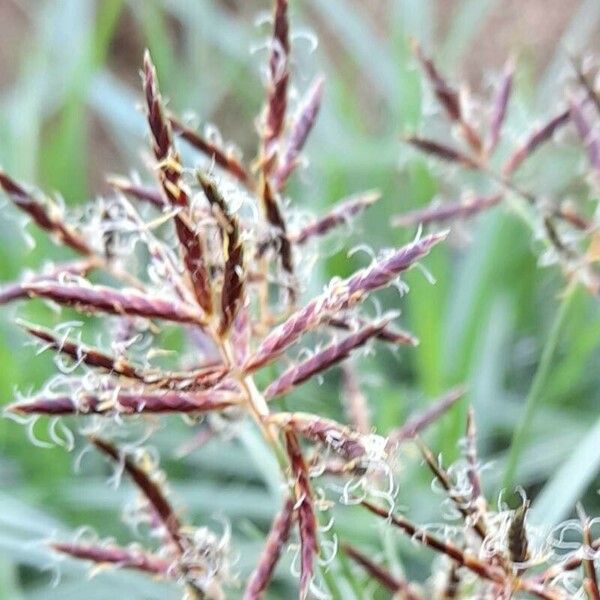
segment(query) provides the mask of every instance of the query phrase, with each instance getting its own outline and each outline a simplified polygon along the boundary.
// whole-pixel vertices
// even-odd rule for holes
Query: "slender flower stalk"
[[[423,600],[422,596],[414,592],[410,587],[407,582],[394,576],[386,569],[372,560],[366,555],[350,544],[344,543],[342,546],[343,551],[355,562],[363,568],[374,579],[391,592],[405,598],[407,600]]]

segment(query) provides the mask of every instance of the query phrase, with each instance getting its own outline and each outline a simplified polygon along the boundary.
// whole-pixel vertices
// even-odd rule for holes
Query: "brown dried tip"
[[[137,393],[122,391],[117,392],[113,390],[101,395],[86,394],[72,395],[44,395],[13,403],[5,408],[6,411],[23,415],[36,414],[56,416],[78,414],[130,414],[199,413],[222,410],[236,405],[240,398],[232,392],[212,390],[196,392],[186,392],[166,391],[151,393]]]
[[[349,278],[335,283],[323,294],[315,298],[302,308],[295,312],[284,322],[267,335],[254,354],[244,365],[244,370],[248,372],[255,370],[274,360],[303,334],[311,330],[337,313],[364,300],[369,293],[388,284],[401,273],[409,268],[418,260],[428,254],[432,247],[446,238],[448,231],[427,236],[397,250],[386,257],[359,271]]]
[[[530,504],[529,500],[525,499],[520,507],[514,511],[508,533],[508,551],[511,562],[518,565],[528,560],[529,556],[529,551],[527,534],[526,529],[526,515]]]
[[[170,114],[168,118],[174,131],[191,146],[204,154],[216,163],[220,168],[246,186],[250,186],[251,182],[251,178],[245,168],[239,160],[231,154],[226,152],[213,143],[204,138],[196,131],[192,129]]]
[[[236,317],[245,297],[244,250],[241,240],[238,219],[230,213],[225,200],[212,180],[203,174],[199,172],[197,177],[210,204],[216,214],[216,221],[219,226],[223,245],[223,252],[225,260],[222,291],[221,292],[221,318],[218,333],[222,336],[228,332]]]
[[[183,554],[184,548],[180,531],[180,523],[170,503],[157,483],[151,479],[151,475],[111,443],[98,437],[92,436],[89,441],[100,451],[122,467],[148,501],[157,517],[165,528],[172,542],[179,554]]]
[[[443,203],[435,202],[430,204],[424,208],[415,210],[392,218],[392,225],[405,227],[417,225],[428,225],[434,223],[444,223],[451,220],[458,219],[467,219],[487,210],[497,205],[502,200],[502,194],[495,194],[491,196],[477,197],[471,197],[459,202],[447,202]]]
[[[281,154],[278,166],[272,177],[273,186],[277,190],[281,190],[298,164],[298,158],[316,122],[323,97],[324,77],[318,77],[309,88],[292,123]]]
[[[58,242],[71,248],[77,253],[90,256],[95,253],[76,230],[64,222],[58,208],[48,198],[44,204],[36,199],[19,184],[0,169],[0,186],[19,209],[28,214],[38,227],[54,236]]]
[[[508,104],[512,90],[512,86],[515,66],[513,60],[509,59],[505,65],[503,73],[496,91],[492,109],[490,125],[486,147],[487,154],[491,155],[497,146],[500,136],[501,129],[506,117]]]
[[[132,569],[159,576],[170,577],[171,565],[168,561],[149,553],[135,549],[126,548],[115,546],[98,546],[90,544],[81,544],[62,542],[51,542],[50,547],[55,551],[82,560],[88,560],[98,564],[110,564],[120,568]]]
[[[510,176],[522,163],[527,158],[544,143],[551,139],[555,132],[568,122],[570,117],[570,109],[565,109],[553,117],[544,124],[537,128],[524,139],[510,156],[502,168],[502,174],[506,177]]]
[[[291,430],[285,430],[285,442],[294,481],[293,485],[295,500],[295,510],[298,518],[300,545],[300,590],[299,599],[306,600],[314,570],[314,561],[318,552],[317,531],[317,522],[314,510],[313,496],[307,466],[304,460],[297,437]]]
[[[332,210],[322,217],[313,221],[294,234],[290,236],[292,242],[300,245],[315,237],[324,235],[336,227],[347,223],[357,214],[375,203],[382,195],[377,191],[373,190],[352,195],[348,198],[337,203]]]
[[[414,592],[406,581],[398,578],[385,568],[372,560],[353,546],[347,543],[342,543],[341,548],[351,559],[359,565],[374,579],[391,592],[406,600],[423,600],[422,597]]]
[[[294,519],[294,511],[295,499],[288,496],[285,500],[282,510],[277,514],[273,522],[257,564],[249,579],[243,596],[243,600],[258,600],[262,597],[270,582],[282,552],[288,539],[292,523]]]
[[[355,350],[363,346],[384,329],[391,319],[387,318],[366,326],[358,331],[316,353],[308,359],[291,367],[268,386],[264,393],[266,398],[273,398],[286,393],[297,386],[344,360]]]
[[[436,157],[442,160],[459,164],[470,169],[476,169],[479,167],[478,162],[462,152],[451,147],[433,140],[422,138],[418,136],[406,136],[405,141],[416,148],[425,153]]]
[[[422,412],[412,417],[403,425],[396,429],[392,430],[388,436],[388,448],[392,448],[406,441],[414,438],[422,431],[429,426],[434,423],[459,401],[465,393],[467,389],[463,386],[459,386],[450,390],[436,400],[431,403],[431,405]]]
[[[159,189],[145,186],[137,184],[124,177],[112,176],[107,179],[107,183],[114,189],[130,197],[147,202],[158,208],[164,208],[166,204],[165,198]]]
[[[88,284],[83,285],[50,281],[40,281],[21,284],[29,296],[47,299],[66,306],[72,307],[81,312],[96,313],[104,313],[162,319],[168,321],[204,325],[203,319],[194,308],[177,301],[150,296],[134,289],[127,289],[121,290],[105,286]]]
[[[281,412],[269,416],[267,421],[278,427],[295,433],[313,442],[323,444],[330,448],[345,459],[354,460],[366,455],[365,437],[359,433],[333,420],[317,416],[309,413],[297,412],[291,413]]]

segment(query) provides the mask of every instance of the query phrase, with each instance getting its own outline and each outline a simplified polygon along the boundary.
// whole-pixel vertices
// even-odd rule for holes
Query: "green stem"
[[[517,466],[521,455],[536,412],[539,406],[546,381],[549,374],[553,358],[558,344],[560,333],[574,295],[575,285],[571,284],[565,292],[560,304],[546,342],[531,386],[525,401],[525,413],[515,429],[508,455],[503,482],[503,487],[509,489],[514,485]]]

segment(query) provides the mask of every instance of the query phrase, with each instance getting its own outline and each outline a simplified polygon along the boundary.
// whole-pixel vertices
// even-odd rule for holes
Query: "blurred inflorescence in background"
[[[28,282],[3,289],[4,301],[29,294],[95,309],[176,320],[234,341],[219,351],[204,339],[134,319],[98,319],[57,311],[40,301],[3,308],[0,388],[6,405],[23,393],[22,405],[47,413],[49,404],[110,413],[110,419],[27,420],[29,436],[11,420],[2,421],[0,544],[2,589],[7,598],[79,597],[82,565],[56,559],[47,541],[66,554],[128,565],[182,582],[190,593],[241,595],[261,555],[266,533],[277,511],[275,532],[298,526],[268,589],[272,598],[296,596],[295,563],[301,553],[305,588],[314,562],[313,593],[327,592],[336,597],[386,597],[390,590],[421,597],[418,584],[403,592],[404,581],[421,582],[441,594],[473,595],[476,579],[490,594],[508,593],[507,580],[521,594],[594,594],[592,538],[596,524],[574,510],[579,499],[591,515],[598,514],[598,316],[595,217],[600,154],[593,40],[600,12],[592,1],[546,11],[543,32],[533,29],[542,54],[526,39],[506,43],[512,4],[492,2],[387,2],[374,9],[343,0],[292,2],[288,50],[270,8],[258,2],[63,1],[7,3],[0,8],[7,33],[0,115],[2,186],[13,201],[68,248],[57,248],[10,206],[2,211],[2,278]],[[277,357],[268,330],[317,296],[317,311],[301,313],[305,324],[328,326],[285,359],[260,371],[257,385],[277,408],[267,420],[254,397],[254,423],[240,416],[239,388],[222,373],[219,355],[251,373]],[[179,588],[113,568],[85,584],[91,597],[103,598],[126,584],[129,597],[179,597]],[[425,235],[449,226],[452,233],[403,282],[364,302],[358,321],[337,279],[368,268],[349,282],[354,293],[380,288],[440,239]],[[126,412],[198,408],[199,401],[226,414],[206,421],[169,416],[131,422]],[[200,221],[210,245],[206,279],[188,266],[199,259],[189,231]],[[250,351],[243,350],[245,299],[254,303],[263,293]],[[94,285],[121,282],[121,297],[89,296],[102,287],[73,290],[90,271]],[[387,338],[359,351],[344,373],[320,370],[376,336]],[[274,456],[291,463],[292,505]],[[37,355],[14,323],[16,315],[46,351]],[[441,563],[400,536],[402,532],[446,555]],[[157,555],[144,553],[136,528],[156,536]],[[137,214],[123,196],[91,202],[96,196],[115,197],[115,190],[143,198]],[[170,231],[175,220],[183,263],[171,232],[164,247],[154,236]],[[148,56],[143,68],[144,97],[138,77],[144,46],[149,48],[159,79]],[[89,451],[85,436],[114,463],[115,470]],[[131,293],[139,274],[157,292]],[[34,281],[22,268],[39,269],[46,260],[44,280]],[[325,456],[299,445],[295,434],[317,444]],[[142,491],[143,502],[132,505],[130,478]],[[167,306],[152,301],[166,290],[178,301]],[[398,307],[405,333],[388,329]],[[479,458],[475,458],[474,423],[466,407],[474,407]],[[319,552],[306,533],[313,517]],[[305,150],[299,151],[304,128],[313,129]],[[528,10],[514,17],[520,29],[531,17]],[[87,260],[62,268],[73,256],[69,247]],[[319,476],[309,494],[304,474]],[[151,271],[146,269],[138,245],[150,256]],[[491,55],[489,39],[507,48]],[[168,210],[142,204],[167,201]],[[126,261],[137,251],[137,271]],[[63,222],[63,205],[75,218]],[[46,196],[22,181],[37,182]],[[366,507],[353,505],[370,493]]]

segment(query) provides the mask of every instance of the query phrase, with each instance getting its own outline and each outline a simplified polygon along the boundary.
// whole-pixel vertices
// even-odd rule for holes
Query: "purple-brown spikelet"
[[[508,532],[507,548],[509,557],[512,563],[518,565],[525,562],[530,557],[528,538],[526,528],[526,516],[529,506],[529,501],[525,500],[521,506],[513,513]]]
[[[570,112],[570,117],[574,124],[584,145],[590,163],[597,176],[600,175],[600,137],[598,133],[598,126],[591,124],[585,112],[585,103],[572,99],[569,104]]]
[[[284,433],[286,450],[289,458],[293,480],[293,487],[295,499],[294,509],[297,515],[299,529],[300,549],[300,599],[305,600],[308,594],[310,584],[313,576],[315,559],[318,552],[317,531],[317,523],[314,506],[312,489],[307,468],[296,434],[288,428]]]
[[[476,501],[482,498],[482,490],[480,472],[480,467],[477,454],[476,427],[473,407],[469,406],[467,417],[467,422],[465,436],[464,454],[467,464],[467,474],[471,488],[471,500]]]
[[[277,247],[282,267],[288,274],[292,274],[294,269],[293,262],[292,246],[288,235],[286,226],[279,200],[268,180],[265,177],[262,182],[261,193],[260,195],[264,214],[268,223],[273,227],[277,242]]]
[[[477,169],[478,165],[477,161],[461,151],[454,148],[443,143],[413,135],[404,138],[406,142],[423,152],[445,161],[455,163],[470,169]]]
[[[165,116],[156,76],[156,70],[147,51],[144,57],[144,87],[147,109],[147,117],[152,137],[152,143],[155,157],[158,161],[159,177],[165,194],[172,205],[182,207],[181,211],[175,215],[175,227],[182,251],[185,265],[198,303],[206,314],[210,315],[213,310],[212,290],[206,260],[206,253],[203,241],[186,211],[189,202],[188,195],[181,182],[181,166],[173,145],[171,125]]]
[[[541,145],[550,140],[555,133],[570,120],[570,110],[566,109],[561,111],[529,134],[523,140],[508,158],[502,169],[503,176],[507,177],[517,170],[524,160],[536,151]]]
[[[55,264],[53,265],[45,272],[35,274],[26,276],[21,283],[15,283],[0,287],[0,305],[5,304],[20,299],[29,298],[30,296],[26,285],[49,281],[57,282],[65,276],[72,276],[81,277],[85,276],[97,266],[96,262],[93,258]]]
[[[279,137],[284,127],[287,108],[289,77],[290,79],[289,64],[290,43],[289,38],[288,7],[288,0],[275,0],[274,4],[273,25],[273,32],[268,66],[269,70],[269,86],[267,96],[263,137],[268,158],[270,144]]]
[[[354,460],[364,456],[367,452],[366,439],[363,435],[333,420],[307,413],[298,412],[292,413],[280,412],[269,416],[269,422],[275,424],[279,427],[293,432],[308,440],[325,445],[347,460]]]
[[[393,430],[388,436],[388,448],[391,448],[413,438],[430,425],[435,422],[453,406],[458,402],[465,392],[463,385],[450,390],[435,401],[421,413],[414,416],[401,426]]]
[[[401,248],[370,266],[359,271],[348,279],[338,282],[324,293],[311,301],[293,314],[283,323],[266,336],[254,354],[245,364],[244,369],[249,372],[261,367],[274,360],[304,333],[311,330],[331,316],[363,300],[371,292],[388,284],[396,277],[429,252],[433,246],[446,238],[447,232],[430,235]]]
[[[171,566],[170,562],[152,554],[136,549],[125,548],[113,545],[107,546],[61,542],[53,542],[49,545],[54,551],[78,559],[91,561],[98,565],[106,564],[121,568],[131,569],[163,577],[171,577]]]
[[[200,325],[204,323],[203,316],[192,307],[172,299],[153,297],[134,289],[117,289],[100,285],[67,283],[48,281],[39,281],[22,284],[29,296],[51,300],[61,305],[72,307],[79,311],[91,313],[106,313],[118,315],[125,315]]]
[[[191,146],[204,154],[212,160],[224,171],[246,186],[251,186],[251,179],[246,169],[240,161],[231,154],[226,152],[213,143],[203,137],[196,131],[187,126],[181,121],[173,116],[169,116],[169,122],[175,133],[177,134]]]
[[[384,319],[366,326],[342,340],[334,343],[316,353],[308,359],[292,366],[268,386],[264,393],[266,398],[273,398],[286,393],[297,386],[344,360],[355,350],[365,345],[368,341],[376,336],[388,323],[390,319]]]
[[[271,580],[277,564],[287,541],[294,518],[294,506],[296,502],[295,498],[287,496],[285,500],[282,509],[275,517],[256,566],[249,578],[242,600],[259,600],[268,586]]]
[[[180,529],[181,525],[170,503],[157,483],[152,480],[151,475],[138,465],[129,457],[108,441],[97,437],[91,437],[90,441],[96,448],[116,463],[122,465],[125,471],[148,501],[179,552],[183,551]]]
[[[440,74],[433,61],[425,55],[420,45],[416,40],[412,40],[412,50],[419,62],[428,79],[434,93],[436,97],[452,121],[460,121],[462,118],[462,112],[459,93],[449,85],[445,79]]]
[[[505,65],[503,73],[498,85],[496,91],[492,106],[492,110],[486,146],[486,151],[488,155],[492,154],[496,147],[500,138],[501,129],[506,117],[508,105],[512,90],[514,71],[514,60],[509,60]]]
[[[31,335],[46,343],[47,347],[57,351],[68,356],[76,362],[80,361],[91,367],[99,368],[129,378],[139,380],[144,380],[144,374],[124,357],[113,357],[97,349],[72,340],[63,335],[60,335],[48,329],[24,322],[18,323]]]
[[[85,393],[69,395],[43,395],[14,403],[6,407],[6,411],[21,414],[63,415],[78,414],[130,414],[199,413],[223,410],[239,403],[239,395],[229,391],[207,390],[198,392],[182,392],[170,391],[138,393],[125,391],[109,391],[102,395],[96,395]]]
[[[412,591],[407,582],[395,576],[389,571],[352,545],[347,543],[342,543],[341,548],[351,559],[359,565],[374,579],[389,591],[402,597],[408,600],[422,600],[421,596]]]
[[[300,154],[316,122],[323,97],[324,79],[319,76],[309,88],[292,123],[280,156],[279,164],[272,177],[272,181],[276,190],[282,190],[297,165]]]
[[[231,326],[245,297],[244,251],[238,219],[231,214],[224,199],[213,180],[198,172],[198,180],[215,214],[222,240],[224,260],[224,270],[221,294],[221,317],[218,330],[221,336],[225,335]]]
[[[391,326],[387,326],[380,330],[375,337],[379,340],[394,345],[401,345],[418,346],[419,340],[412,334],[408,332]],[[363,326],[368,322],[364,319],[356,317],[349,317],[338,316],[327,319],[327,325],[333,328],[348,331],[354,331],[358,328]]]
[[[444,79],[431,59],[425,55],[419,43],[413,40],[412,45],[412,49],[427,77],[434,93],[437,99],[451,120],[459,125],[461,132],[468,143],[478,154],[482,148],[482,142],[480,136],[474,128],[466,119],[462,109],[459,93]]]
[[[62,216],[58,213],[58,209],[50,204],[48,200],[46,205],[38,200],[18,183],[0,170],[0,186],[18,208],[30,216],[39,228],[49,233],[56,238],[58,242],[67,246],[82,255],[91,255],[95,253],[84,239],[81,234],[62,220]]]
[[[467,198],[463,201],[459,202],[432,203],[424,208],[416,210],[394,217],[392,221],[392,225],[406,227],[420,224],[425,225],[435,223],[443,223],[457,219],[467,219],[487,210],[497,205],[502,199],[502,194],[493,194],[495,195],[481,197],[477,196]]]
[[[301,245],[305,243],[310,239],[324,235],[336,227],[345,224],[354,216],[376,202],[381,196],[379,192],[375,191],[368,191],[352,195],[348,198],[337,203],[332,210],[322,217],[316,219],[291,236],[291,241],[296,244]]]
[[[124,177],[112,176],[107,179],[107,183],[114,189],[130,197],[147,202],[158,208],[164,208],[166,204],[165,198],[159,189],[135,183]]]

